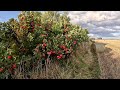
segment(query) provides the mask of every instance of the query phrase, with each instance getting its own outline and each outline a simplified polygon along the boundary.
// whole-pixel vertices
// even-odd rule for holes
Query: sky
[[[90,33],[89,36],[94,37],[96,38],[101,37],[105,39],[120,39],[120,11],[69,11],[68,16],[70,17],[71,21],[70,21],[71,23],[79,25],[83,27],[84,28],[88,29],[89,33]],[[9,20],[11,18],[17,18],[17,17],[20,12],[21,11],[0,11],[0,22],[3,22]]]
[[[16,18],[17,19],[18,14],[19,16],[20,11],[0,11],[0,22],[4,22],[9,20],[11,18]]]
[[[80,25],[84,28],[87,28],[90,34],[88,34],[92,37],[97,37],[95,38],[101,37],[105,39],[120,39],[120,11],[70,11],[68,16],[71,18],[71,23],[75,24]]]

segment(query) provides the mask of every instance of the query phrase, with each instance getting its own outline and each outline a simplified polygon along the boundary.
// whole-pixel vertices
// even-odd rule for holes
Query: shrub
[[[22,11],[18,16],[18,20],[12,19],[11,19],[7,22],[1,23],[0,25],[0,29],[1,37],[0,35],[1,40],[0,44],[0,75],[4,75],[3,76],[7,73],[11,73],[14,74],[14,71],[21,62],[29,62],[29,64],[25,66],[29,67],[36,65],[40,62],[48,62],[56,62],[56,61],[61,63],[65,61],[70,56],[73,51],[75,51],[77,46],[82,42],[88,41],[88,35],[87,37],[88,31],[85,29],[81,28],[81,27],[76,25],[72,25],[70,22],[70,19],[65,15],[61,15],[57,12],[54,12],[50,11],[42,13],[40,12]]]

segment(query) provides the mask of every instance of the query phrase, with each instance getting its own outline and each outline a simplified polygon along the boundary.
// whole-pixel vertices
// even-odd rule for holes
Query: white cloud
[[[120,26],[115,26],[112,28],[120,30]]]
[[[99,36],[95,34],[88,34],[89,37],[94,38],[98,38]]]
[[[116,37],[120,36],[120,33],[110,33],[115,37]]]
[[[72,23],[81,25],[83,27],[88,29],[90,33],[98,36],[105,37],[115,37],[116,35],[119,36],[120,34],[116,34],[120,32],[120,11],[70,11],[68,15],[71,19],[71,21]]]

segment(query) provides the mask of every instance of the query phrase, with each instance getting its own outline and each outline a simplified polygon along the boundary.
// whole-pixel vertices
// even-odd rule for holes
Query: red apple
[[[13,69],[17,67],[16,64],[13,64],[12,67]]]
[[[8,59],[12,59],[12,56],[8,56]]]
[[[0,72],[3,72],[3,68],[0,68]]]

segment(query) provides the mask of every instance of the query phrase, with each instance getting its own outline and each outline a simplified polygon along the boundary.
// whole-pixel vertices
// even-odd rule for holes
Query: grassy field
[[[106,79],[119,79],[120,77],[120,47],[119,43],[120,45],[120,40],[95,40],[96,43],[99,44],[98,47],[95,48],[98,50],[98,57],[101,73],[101,78]],[[103,52],[99,52],[99,49],[103,50],[101,51]]]

